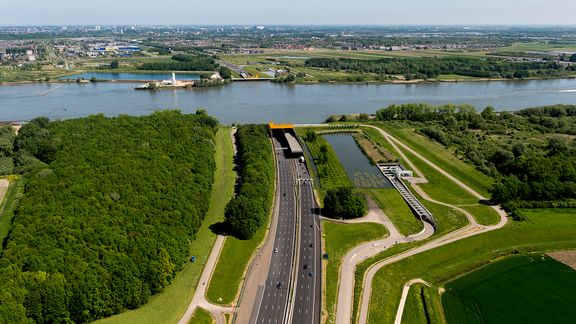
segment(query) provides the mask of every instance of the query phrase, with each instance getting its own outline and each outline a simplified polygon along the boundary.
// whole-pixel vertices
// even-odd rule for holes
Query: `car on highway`
[[[274,253],[278,253],[278,248],[275,248],[274,251]]]
[[[312,277],[314,276],[314,273],[313,272],[309,272],[309,276]]]
[[[277,282],[276,287],[277,289],[281,289],[282,287],[282,282]]]

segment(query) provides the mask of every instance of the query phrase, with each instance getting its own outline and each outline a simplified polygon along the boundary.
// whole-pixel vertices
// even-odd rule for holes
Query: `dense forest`
[[[21,156],[37,160],[25,175],[26,185],[9,234],[4,242],[0,263],[0,323],[41,323],[88,322],[142,305],[154,294],[163,289],[187,260],[191,242],[207,211],[214,171],[214,137],[217,121],[200,111],[195,115],[184,115],[177,111],[162,111],[143,117],[122,116],[111,119],[98,115],[80,119],[50,122],[45,118],[35,119],[24,126],[14,141],[15,161]]]
[[[214,59],[209,56],[203,55],[184,55],[181,54],[172,56],[172,62],[160,62],[146,63],[142,64],[139,68],[141,70],[151,70],[174,71],[213,71],[217,70],[217,66],[214,61]]]
[[[515,112],[495,112],[493,107],[486,107],[481,113],[477,113],[473,107],[466,105],[456,106],[452,105],[434,106],[423,104],[391,105],[377,112],[377,119],[384,121],[401,121],[415,128],[421,133],[445,146],[462,158],[474,164],[478,170],[496,178],[496,182],[491,189],[494,201],[504,203],[511,211],[518,207],[576,207],[576,106],[563,105],[529,108]]]
[[[15,131],[11,125],[0,125],[0,175],[5,175],[13,173],[14,166],[13,157],[14,152],[13,147],[14,138],[16,137]]]
[[[241,239],[250,239],[266,222],[271,209],[275,178],[275,168],[267,129],[265,125],[243,125],[238,127],[236,134],[237,154],[237,163],[239,167],[239,183],[235,197],[227,204],[225,212],[225,221],[228,229],[232,234]]]
[[[408,79],[424,79],[435,78],[441,75],[456,75],[487,78],[516,78],[558,76],[575,73],[576,66],[566,66],[553,62],[510,62],[505,60],[493,58],[485,59],[465,57],[442,57],[438,58],[386,58],[374,60],[351,59],[345,58],[311,58],[305,61],[305,66],[323,68],[335,71],[357,71],[365,73],[373,73],[383,75],[403,75]]]

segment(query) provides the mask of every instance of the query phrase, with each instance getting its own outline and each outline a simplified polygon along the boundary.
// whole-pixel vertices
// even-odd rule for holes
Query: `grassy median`
[[[251,257],[257,247],[264,238],[267,227],[263,226],[250,240],[241,240],[231,236],[227,236],[225,243],[220,255],[219,260],[206,293],[206,297],[211,303],[223,305],[231,305],[235,300],[242,280]]]
[[[364,191],[371,196],[377,204],[390,219],[400,233],[406,236],[418,233],[423,230],[423,224],[414,214],[404,199],[396,189],[371,189]]]
[[[162,292],[153,296],[147,304],[135,310],[131,310],[96,322],[103,323],[116,323],[120,324],[131,323],[176,323],[185,312],[194,294],[199,279],[214,243],[216,236],[210,229],[210,225],[222,221],[224,217],[224,209],[233,192],[236,177],[233,168],[233,151],[230,133],[230,129],[222,127],[218,131],[215,138],[216,146],[215,160],[216,164],[215,177],[211,195],[209,210],[191,246],[190,253],[198,258],[196,262],[185,264],[182,271],[176,275],[171,284]]]
[[[202,308],[198,307],[197,307],[191,319],[190,318],[189,324],[211,324],[215,323],[215,321],[209,312],[208,312]]]
[[[348,251],[358,245],[364,242],[380,239],[386,237],[388,233],[387,229],[382,225],[375,223],[365,223],[345,224],[328,221],[323,221],[323,229],[325,245],[325,251],[329,256],[326,269],[326,282],[331,284],[326,284],[326,307],[328,311],[328,323],[334,323],[335,319],[335,306],[337,301],[338,287],[336,283],[339,279],[339,270],[343,258]]]

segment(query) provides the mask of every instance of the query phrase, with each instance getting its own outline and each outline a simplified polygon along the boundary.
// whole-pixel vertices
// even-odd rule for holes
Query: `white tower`
[[[172,73],[172,85],[176,85],[176,78],[175,73]]]

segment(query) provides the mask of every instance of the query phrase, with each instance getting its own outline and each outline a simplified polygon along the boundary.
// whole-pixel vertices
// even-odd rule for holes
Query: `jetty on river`
[[[172,73],[172,78],[169,80],[165,80],[158,82],[150,82],[140,86],[133,88],[136,90],[157,90],[163,89],[186,88],[194,87],[195,81],[180,81],[176,80],[176,76],[175,73]]]

